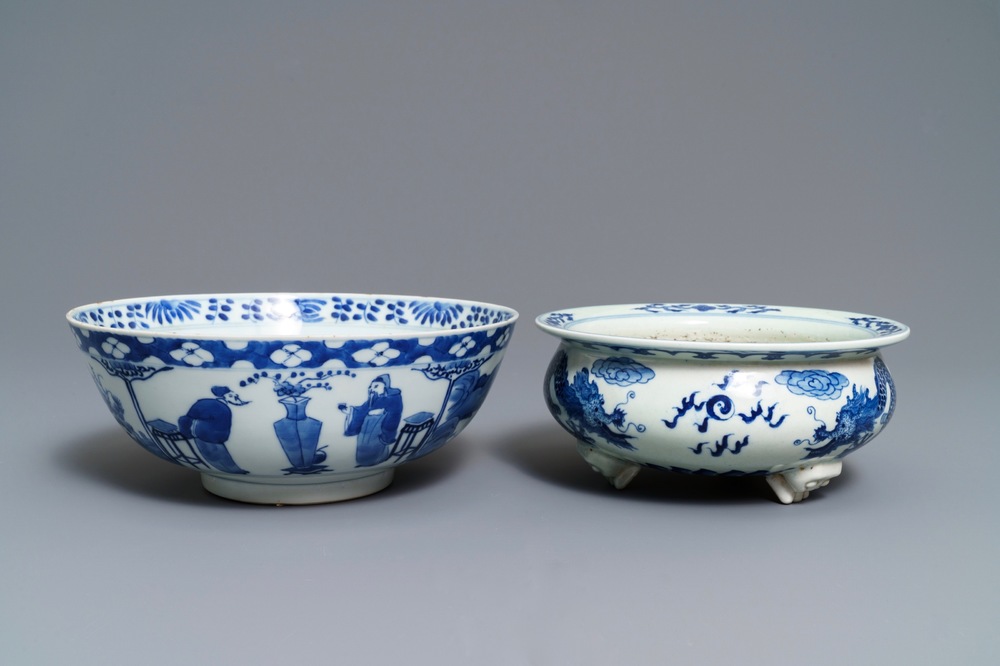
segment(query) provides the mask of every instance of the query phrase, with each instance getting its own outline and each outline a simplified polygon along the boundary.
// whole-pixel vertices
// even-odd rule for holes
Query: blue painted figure
[[[368,399],[364,404],[357,406],[339,405],[340,410],[347,414],[345,425],[345,435],[358,437],[356,452],[356,466],[370,466],[378,464],[386,460],[396,439],[403,408],[401,390],[391,387],[389,375],[383,374],[375,378],[371,383],[368,390]]]
[[[184,416],[179,418],[178,427],[182,434],[194,440],[200,454],[207,463],[220,471],[232,474],[248,474],[233,459],[225,445],[230,435],[232,423],[232,411],[230,405],[237,406],[249,404],[241,399],[235,392],[224,386],[214,386],[211,390],[214,397],[202,399],[195,402]]]

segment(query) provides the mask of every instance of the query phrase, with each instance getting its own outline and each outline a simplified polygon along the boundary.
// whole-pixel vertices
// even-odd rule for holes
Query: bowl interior
[[[805,343],[862,340],[870,339],[872,335],[866,331],[829,322],[802,319],[791,326],[786,322],[770,320],[766,318],[749,316],[744,318],[677,315],[666,318],[636,318],[622,319],[600,318],[580,323],[571,330],[602,335],[656,341],[681,341],[697,343],[754,344],[788,343]]]
[[[758,351],[762,350],[821,351],[877,348],[900,341],[908,336],[909,328],[895,321],[856,313],[785,306],[653,303],[586,307],[557,311],[542,315],[535,321],[541,329],[562,338],[584,342],[627,345],[650,349]]]
[[[72,325],[97,330],[145,332],[161,337],[248,339],[308,338],[327,339],[387,338],[412,336],[427,332],[480,329],[514,321],[518,313],[506,307],[472,301],[409,296],[361,294],[274,294],[184,295],[127,299],[86,305],[71,310],[67,316]]]

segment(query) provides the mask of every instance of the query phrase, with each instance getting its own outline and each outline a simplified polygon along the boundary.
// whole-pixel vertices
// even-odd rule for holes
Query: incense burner
[[[561,340],[545,375],[544,396],[553,417],[576,438],[580,455],[617,488],[624,488],[642,467],[705,475],[763,475],[782,503],[797,503],[841,473],[843,458],[873,440],[892,418],[897,396],[894,384],[880,353],[884,347],[905,340],[910,330],[902,324],[882,317],[828,310],[760,305],[652,303],[574,308],[540,315],[535,324]]]

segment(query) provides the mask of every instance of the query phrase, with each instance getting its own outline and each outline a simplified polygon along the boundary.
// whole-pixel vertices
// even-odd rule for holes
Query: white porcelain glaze
[[[338,501],[377,492],[391,483],[394,467],[437,449],[467,426],[485,398],[509,342],[518,313],[508,308],[477,302],[409,296],[318,294],[232,294],[152,297],[97,303],[76,308],[66,315],[79,347],[87,356],[94,380],[116,419],[135,441],[159,458],[200,471],[205,488],[217,495],[250,503],[287,504]]]
[[[537,325],[561,341],[545,376],[545,398],[552,414],[562,426],[577,438],[580,455],[619,489],[625,487],[642,467],[709,475],[764,475],[782,503],[798,502],[842,472],[842,458],[867,443],[885,427],[893,413],[897,393],[880,353],[882,348],[906,339],[910,329],[896,321],[861,314],[806,308],[754,305],[654,303],[574,308],[540,315]]]

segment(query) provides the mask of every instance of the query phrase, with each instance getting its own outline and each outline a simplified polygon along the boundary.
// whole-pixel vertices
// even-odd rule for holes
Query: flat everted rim
[[[123,336],[195,340],[251,341],[260,339],[298,341],[412,339],[481,332],[515,324],[520,314],[508,306],[475,300],[395,294],[332,292],[242,292],[159,295],[126,298],[95,302],[71,308],[65,315],[68,322],[74,328]],[[354,312],[337,319],[322,315],[322,304],[335,301]],[[274,322],[299,321],[303,324],[294,332],[275,331]],[[221,309],[244,304],[255,319],[247,320],[246,311],[237,319],[238,312],[227,316]],[[390,311],[417,307],[412,321],[386,313]],[[151,325],[136,326],[129,313],[141,312],[143,318],[154,320]],[[194,321],[184,304],[196,303],[199,321]],[[214,314],[206,315],[201,312],[201,306],[215,308]],[[258,301],[264,308],[264,314],[251,308]],[[268,306],[281,305],[281,312],[266,311]],[[192,331],[191,326],[218,329]],[[348,326],[351,331],[343,334],[336,329]],[[380,315],[371,317],[370,310],[376,307]],[[174,309],[164,315],[165,303]],[[374,328],[370,334],[363,330],[368,324]],[[289,304],[296,305],[298,309],[289,309]]]
[[[587,343],[665,351],[758,353],[777,352],[832,352],[877,349],[903,341],[910,333],[909,327],[892,319],[845,311],[789,306],[737,304],[673,303],[636,303],[577,307],[549,312],[535,318],[536,325],[547,333],[563,339]],[[690,319],[695,317],[714,318],[736,318],[790,323],[806,322],[844,329],[845,338],[821,341],[715,341],[681,340],[588,332],[574,328],[589,322],[621,320],[625,329],[628,320],[637,318]]]

